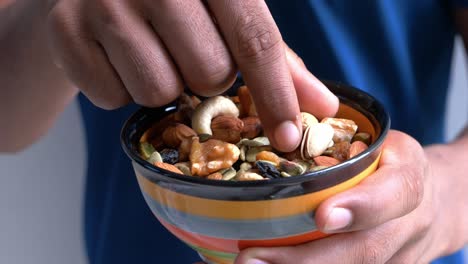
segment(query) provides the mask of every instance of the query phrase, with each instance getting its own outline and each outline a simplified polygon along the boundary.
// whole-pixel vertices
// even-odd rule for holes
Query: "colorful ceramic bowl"
[[[370,133],[374,141],[367,150],[351,159],[332,167],[298,176],[263,181],[241,182],[211,180],[177,174],[155,167],[140,157],[138,147],[140,137],[150,126],[163,117],[175,111],[174,105],[153,109],[142,108],[130,117],[122,129],[121,139],[123,148],[132,161],[138,182],[146,202],[159,221],[172,233],[199,253],[207,263],[231,264],[239,251],[245,248],[256,246],[266,247],[296,245],[327,236],[317,230],[314,220],[314,211],[322,201],[335,194],[353,187],[376,170],[381,152],[381,147],[390,125],[389,115],[378,101],[369,95],[353,87],[330,82],[325,85],[340,98],[340,107],[337,117],[350,119],[356,122],[360,131]]]

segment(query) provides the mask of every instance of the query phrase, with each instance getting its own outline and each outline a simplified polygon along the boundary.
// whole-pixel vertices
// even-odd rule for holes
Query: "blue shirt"
[[[352,1],[295,0],[291,1],[269,1],[269,6],[286,42],[301,56],[311,71],[320,78],[340,81],[360,88],[372,94],[382,101],[391,114],[393,128],[409,133],[423,144],[443,142],[443,121],[453,43],[455,32],[451,14],[454,3],[447,1],[426,0],[422,1],[395,0],[381,1],[372,0]],[[96,108],[81,94],[80,99],[87,137],[88,163],[85,202],[85,239],[90,262],[94,264],[143,263],[191,263],[198,260],[196,253],[180,242],[160,225],[148,208],[140,192],[130,163],[120,147],[119,132],[124,121],[137,107],[133,105],[114,111],[106,111]],[[461,255],[456,254],[450,257],[439,260],[438,264],[463,263]]]

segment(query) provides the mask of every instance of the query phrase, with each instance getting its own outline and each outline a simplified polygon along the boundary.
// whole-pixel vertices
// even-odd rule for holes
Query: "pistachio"
[[[269,146],[270,144],[269,139],[266,137],[256,137],[258,138],[250,139],[243,139],[236,145],[242,145],[250,147],[254,147]]]
[[[331,125],[334,130],[334,133],[333,140],[335,143],[343,141],[351,141],[351,140],[356,132],[358,127],[353,120],[338,118],[325,118],[320,122],[322,123]]]
[[[221,174],[223,175],[222,178],[224,180],[232,180],[236,175],[236,170],[232,167],[228,169]]]
[[[313,172],[325,169],[329,167],[330,166],[315,166],[311,168],[310,171],[311,172]]]
[[[356,141],[361,141],[367,145],[370,145],[371,143],[371,135],[369,133],[363,132],[359,132],[354,135],[351,141],[352,143]]]
[[[328,147],[334,135],[334,130],[329,124],[317,123],[308,127],[304,133],[301,145],[301,154],[303,159],[307,159],[315,157],[321,155]]]
[[[250,181],[261,180],[265,180],[265,178],[258,174],[254,172],[244,171],[242,171],[237,174],[235,179],[238,181]]]
[[[252,167],[252,165],[248,162],[243,162],[240,166],[240,171],[247,171],[251,169]]]
[[[139,144],[140,149],[140,153],[145,160],[148,160],[150,157],[152,153],[156,151],[152,144],[151,144],[147,142],[143,142]]]
[[[225,97],[221,96],[216,96],[208,99],[199,104],[195,109],[192,118],[192,128],[198,135],[203,137],[208,138],[212,136],[211,124],[211,120],[215,117],[219,115],[229,115],[237,117],[239,116],[239,111],[235,104],[229,99]]]
[[[180,162],[173,165],[178,169],[183,172],[183,174],[188,176],[192,176],[191,171],[191,167],[189,162]]]
[[[154,151],[151,155],[148,160],[149,163],[154,164],[156,162],[163,162],[163,160],[159,152],[158,151]]]
[[[306,128],[313,124],[318,123],[318,121],[316,117],[309,113],[305,112],[301,112],[301,117],[303,130],[304,132]]]
[[[297,163],[290,161],[282,161],[281,163],[280,161],[279,167],[281,171],[286,173],[292,176],[303,174],[306,170],[304,167]]]

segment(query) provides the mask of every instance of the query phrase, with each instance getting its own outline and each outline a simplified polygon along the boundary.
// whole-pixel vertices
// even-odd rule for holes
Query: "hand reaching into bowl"
[[[71,80],[98,106],[108,109],[120,107],[132,101],[148,107],[160,106],[173,101],[183,90],[185,84],[196,93],[205,96],[220,94],[234,82],[237,70],[241,72],[246,83],[252,90],[253,97],[259,115],[272,144],[282,151],[291,151],[298,145],[301,137],[300,105],[303,111],[312,113],[319,117],[332,116],[337,110],[339,100],[307,70],[299,58],[286,47],[264,1],[222,1],[214,0],[200,1],[88,0],[55,0],[49,14],[49,27],[56,64],[63,69]]]
[[[466,164],[462,157],[466,151],[467,142],[466,138],[447,146],[437,145],[423,149],[414,139],[400,132],[392,131],[385,142],[379,167],[375,174],[367,178],[359,185],[327,200],[320,205],[315,217],[318,228],[327,233],[338,233],[333,236],[294,247],[268,248],[252,248],[244,250],[237,258],[236,264],[337,263],[427,263],[440,256],[446,255],[460,249],[466,243],[467,225],[463,214],[467,209],[466,203],[460,203],[464,198],[464,186],[467,186],[466,170],[459,170],[455,165]]]

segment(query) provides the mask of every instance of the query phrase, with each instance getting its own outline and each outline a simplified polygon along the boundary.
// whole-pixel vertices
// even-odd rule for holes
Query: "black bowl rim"
[[[338,82],[324,80],[323,83],[331,90],[337,90],[341,93],[347,93],[347,97],[337,94],[340,99],[340,103],[351,103],[355,102],[349,97],[362,97],[366,100],[372,103],[373,106],[377,107],[379,113],[382,114],[382,120],[376,120],[381,126],[381,133],[374,142],[368,149],[352,158],[334,166],[317,171],[311,172],[301,175],[284,178],[271,179],[262,181],[229,181],[215,180],[179,174],[156,167],[140,157],[140,154],[131,149],[132,143],[130,139],[131,126],[140,119],[140,117],[149,111],[156,111],[167,114],[173,111],[176,107],[172,104],[156,108],[147,108],[143,107],[138,110],[129,117],[124,124],[121,131],[121,144],[124,151],[129,158],[144,168],[172,180],[185,182],[185,183],[205,185],[211,186],[241,188],[261,186],[262,187],[270,187],[300,184],[306,182],[313,180],[319,182],[326,179],[330,171],[340,170],[364,159],[379,149],[385,139],[387,134],[390,129],[390,117],[387,111],[381,103],[375,98],[366,92],[355,87]],[[365,113],[356,108],[357,105],[351,106],[369,118]]]

